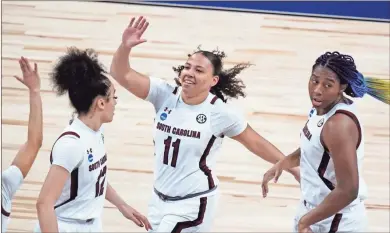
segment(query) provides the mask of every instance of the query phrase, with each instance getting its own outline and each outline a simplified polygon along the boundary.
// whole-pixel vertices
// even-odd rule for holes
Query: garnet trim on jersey
[[[211,171],[207,165],[206,163],[206,159],[209,154],[212,147],[216,139],[217,138],[213,135],[209,141],[206,148],[201,157],[199,163],[199,167],[202,172],[207,176],[209,188],[210,190],[214,188],[215,186],[215,185]],[[218,98],[217,96],[214,96],[212,100],[210,102],[213,106],[214,104]]]
[[[179,233],[184,229],[197,226],[203,223],[203,221],[206,209],[207,201],[207,197],[203,197],[201,198],[200,199],[200,204],[199,209],[198,216],[195,220],[191,221],[178,222],[175,226],[172,231],[172,233]]]
[[[8,212],[4,209],[2,205],[1,206],[1,211],[2,215],[7,216],[5,217],[9,217],[10,216],[10,212]]]
[[[342,214],[336,214],[333,219],[330,227],[329,233],[336,233],[338,230],[338,228],[342,218]]]
[[[53,208],[55,209],[73,200],[77,197],[78,185],[78,168],[76,168],[71,172],[70,189],[70,195],[69,199],[60,204],[57,205]],[[72,135],[78,137],[76,138],[80,138],[80,137],[77,133],[70,131],[66,131],[58,137],[58,138],[53,145],[52,149],[53,149],[56,142],[62,137],[68,135]],[[51,151],[50,158],[50,163],[52,163],[53,162],[52,153]]]
[[[332,221],[330,228],[329,233],[336,233],[337,231],[342,218],[342,215],[344,215],[339,213],[335,215]],[[304,205],[307,206],[307,203],[305,199],[304,201]]]
[[[200,159],[199,163],[199,167],[202,172],[207,176],[208,181],[209,189],[211,189],[215,187],[215,184],[210,170],[206,163],[206,159],[209,154],[210,151],[216,138],[214,135],[213,135],[209,141],[205,150],[203,154]]]

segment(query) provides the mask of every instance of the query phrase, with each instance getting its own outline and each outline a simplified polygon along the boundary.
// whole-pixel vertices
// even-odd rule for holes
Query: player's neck
[[[198,105],[202,103],[207,99],[209,92],[203,93],[201,93],[197,95],[192,97],[187,95],[183,92],[181,92],[181,97],[184,103],[188,105]]]
[[[78,116],[78,119],[82,122],[88,127],[92,129],[94,131],[98,131],[100,128],[102,124],[102,123],[99,117],[95,116],[91,116],[87,114],[88,115],[82,115]]]

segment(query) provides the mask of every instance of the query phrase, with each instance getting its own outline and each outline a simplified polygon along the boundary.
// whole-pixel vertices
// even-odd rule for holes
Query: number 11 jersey
[[[216,188],[219,182],[214,171],[217,158],[217,154],[221,146],[224,136],[232,137],[237,135],[244,131],[247,126],[247,124],[242,115],[227,105],[220,99],[210,93],[203,103],[196,105],[188,105],[184,103],[180,95],[182,88],[172,86],[163,80],[158,78],[150,77],[150,88],[149,93],[146,99],[154,105],[156,113],[154,124],[154,147],[155,157],[154,180],[154,186],[159,192],[172,197],[179,196],[183,197],[187,195],[212,190]]]
[[[107,183],[107,178],[106,174],[107,170],[106,164],[107,158],[104,142],[104,135],[102,129],[95,131],[90,128],[76,117],[71,124],[67,127],[54,144],[50,157],[51,164],[60,166],[66,169],[70,174],[63,188],[62,192],[55,205],[55,211],[58,219],[67,220],[75,219],[78,220],[86,220],[100,217],[103,210]]]

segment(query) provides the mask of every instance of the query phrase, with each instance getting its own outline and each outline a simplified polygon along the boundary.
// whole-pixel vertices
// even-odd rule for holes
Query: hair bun
[[[98,57],[95,51],[92,49],[81,50],[75,47],[70,47],[65,55],[59,58],[59,62],[55,66],[51,75],[51,78],[54,84],[54,87],[59,95],[61,95],[70,90],[74,90],[80,88],[80,86],[85,86],[101,81],[101,73],[106,71],[102,67],[98,60]]]

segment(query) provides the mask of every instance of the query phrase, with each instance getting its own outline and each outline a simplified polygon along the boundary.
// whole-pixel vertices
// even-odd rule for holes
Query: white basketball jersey
[[[1,227],[2,231],[0,232],[6,232],[9,220],[10,220],[11,209],[12,205],[12,200],[15,194],[23,182],[23,175],[18,167],[12,165],[4,171],[2,173],[2,189],[1,212],[2,216],[1,221]]]
[[[174,88],[166,83],[152,78],[151,81],[151,89],[147,99],[153,103],[156,108],[156,116],[154,122],[154,145],[155,151],[154,187],[160,192],[166,195],[174,197],[197,193],[215,189],[219,182],[217,176],[213,173],[217,157],[217,153],[221,146],[223,136],[234,136],[240,133],[245,129],[247,125],[246,121],[233,111],[220,99],[210,93],[205,101],[198,105],[186,105],[180,97],[181,87]]]
[[[65,154],[69,155],[68,160],[76,158],[79,162],[74,166],[58,200],[56,201],[55,208],[56,216],[60,219],[69,219],[86,220],[100,217],[102,212],[104,203],[107,183],[107,157],[104,144],[104,136],[102,130],[94,131],[88,127],[76,117],[73,122],[65,129],[63,134],[57,140],[54,145],[51,156],[51,163],[66,167],[66,162],[61,161],[60,157],[63,152],[59,151],[57,155],[56,148],[60,143],[64,143],[67,137],[77,140],[78,146],[73,147],[75,151],[66,151]],[[80,156],[72,157],[70,153],[79,154]],[[56,155],[58,158],[56,161]]]
[[[316,109],[312,109],[309,118],[301,132],[301,141],[300,145],[301,151],[300,167],[301,171],[301,186],[302,198],[313,205],[319,205],[329,193],[334,189],[337,184],[333,161],[329,152],[325,150],[321,142],[320,137],[323,127],[329,118],[336,113],[343,113],[355,118],[360,126],[361,136],[359,145],[356,151],[359,176],[359,194],[357,199],[350,204],[351,206],[365,199],[367,194],[366,185],[362,176],[362,169],[364,153],[364,134],[363,127],[360,120],[358,119],[354,103],[350,104],[340,103],[335,106],[327,113],[323,115],[317,115]]]

